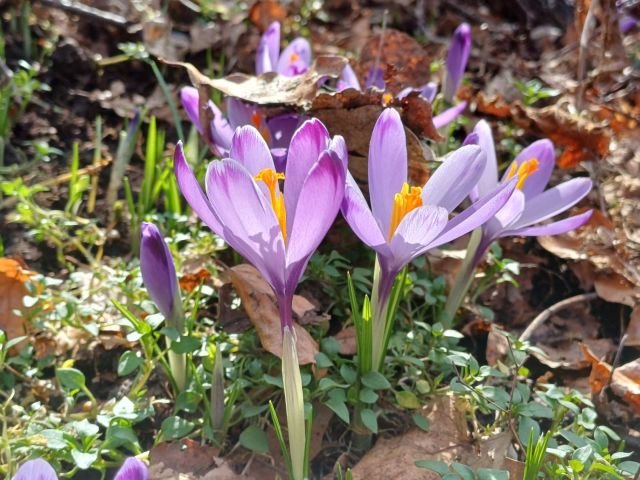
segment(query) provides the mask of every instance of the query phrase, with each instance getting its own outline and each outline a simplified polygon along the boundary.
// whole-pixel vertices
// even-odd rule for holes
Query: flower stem
[[[295,333],[292,327],[286,325],[283,330],[282,375],[285,399],[289,446],[292,468],[293,480],[303,480],[304,474],[305,442],[306,444],[304,412],[304,401],[300,371],[297,353]]]
[[[479,228],[473,231],[468,244],[465,257],[460,269],[457,274],[451,291],[448,296],[444,311],[441,316],[440,321],[445,328],[451,328],[455,315],[461,304],[472,282],[477,264],[484,253],[485,247],[481,248],[482,233],[482,229]]]

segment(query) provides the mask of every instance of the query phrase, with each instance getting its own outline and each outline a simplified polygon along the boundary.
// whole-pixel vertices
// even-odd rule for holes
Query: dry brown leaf
[[[255,267],[247,264],[242,264],[233,267],[228,270],[229,277],[235,289],[242,301],[242,305],[255,328],[264,349],[280,358],[282,357],[282,332],[279,312],[274,292]],[[300,365],[315,363],[315,356],[319,351],[318,344],[304,328],[294,322],[298,357]]]
[[[428,419],[430,427],[428,433],[416,427],[397,437],[378,439],[375,445],[360,461],[353,469],[354,480],[371,479],[400,480],[435,480],[440,478],[440,474],[414,466],[416,461],[429,459],[447,462],[458,462],[469,465],[473,468],[501,468],[505,460],[506,453],[510,443],[510,434],[506,432],[485,440],[481,440],[477,446],[471,442],[467,431],[466,412],[467,406],[464,400],[451,397],[439,397],[424,408],[423,415]]]
[[[628,368],[626,374],[623,366],[615,369],[611,375],[612,366],[601,360],[586,345],[582,347],[585,359],[590,362],[592,367],[589,379],[593,395],[598,395],[605,387],[610,386],[612,392],[625,402],[625,403],[636,415],[640,415],[640,380],[637,369],[639,369],[638,364]],[[632,372],[634,379],[628,376],[628,372]]]
[[[208,473],[214,471],[219,473],[226,472],[233,473],[225,462],[218,458],[219,448],[203,445],[196,441],[189,439],[184,439],[179,441],[161,443],[153,447],[149,454],[150,468],[156,473],[150,478],[178,478],[179,474],[187,475],[187,478],[202,479]],[[218,477],[221,478],[237,478],[233,477]],[[173,476],[168,476],[170,470]]]
[[[319,80],[326,77],[337,78],[341,73],[347,63],[347,58],[335,56],[319,56],[313,63],[307,71],[301,75],[290,77],[281,76],[275,72],[269,72],[259,76],[254,76],[238,73],[222,78],[212,79],[203,74],[193,65],[189,63],[163,60],[166,64],[186,68],[192,84],[200,90],[204,87],[209,87],[220,91],[226,95],[238,98],[242,100],[260,105],[282,105],[292,107],[308,108],[316,96],[319,86]]]
[[[263,33],[269,26],[269,25],[275,21],[281,22],[287,18],[287,11],[279,2],[272,0],[257,0],[251,7],[249,11],[249,19],[254,26],[258,27]]]
[[[211,274],[206,268],[201,268],[193,273],[186,273],[180,277],[179,282],[180,287],[188,293],[190,293],[194,290],[201,284],[211,279]]]
[[[630,316],[630,320],[625,333],[626,337],[625,346],[640,346],[640,305],[635,305],[632,311]]]
[[[6,334],[9,339],[24,335],[25,331],[24,317],[15,314],[14,311],[18,310],[25,313],[26,309],[23,304],[23,297],[29,293],[25,284],[33,273],[28,270],[26,264],[19,260],[10,258],[0,258],[0,291],[3,293],[0,296],[0,327]]]
[[[603,273],[596,274],[594,282],[595,289],[599,297],[606,301],[614,303],[619,303],[633,307],[637,304],[640,293],[640,289],[634,285],[622,276],[616,273]]]
[[[354,355],[357,351],[357,347],[355,329],[353,326],[349,326],[338,332],[335,336],[336,341],[338,341],[340,348],[339,353],[342,355]]]

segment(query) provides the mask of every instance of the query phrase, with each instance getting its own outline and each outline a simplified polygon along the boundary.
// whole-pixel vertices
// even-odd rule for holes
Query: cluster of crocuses
[[[52,466],[46,461],[40,458],[36,458],[25,462],[18,470],[12,480],[58,480],[58,476]],[[115,475],[114,480],[148,480],[149,476],[147,467],[142,461],[134,457],[131,457],[126,459],[122,466]]]
[[[348,170],[348,149],[342,136],[332,136],[318,119],[289,119],[285,134],[263,118],[254,106],[229,103],[227,124],[211,102],[203,106],[213,112],[213,122],[206,126],[195,90],[183,90],[183,102],[189,116],[200,131],[207,127],[222,159],[209,164],[202,189],[187,161],[180,142],[174,153],[175,174],[182,194],[203,222],[259,270],[275,293],[280,311],[283,348],[282,371],[288,432],[290,477],[299,480],[306,477],[304,401],[292,317],[292,297],[308,262],[340,211],[356,235],[377,253],[366,346],[359,340],[358,357],[361,374],[382,369],[395,315],[392,293],[397,276],[414,258],[473,231],[478,239],[469,249],[467,262],[448,310],[453,315],[471,280],[473,271],[494,239],[510,235],[544,235],[564,233],[587,222],[590,212],[548,224],[539,224],[574,205],[590,191],[591,181],[585,178],[573,179],[545,191],[554,165],[553,145],[547,140],[537,142],[522,151],[500,179],[490,128],[481,120],[462,146],[445,158],[424,186],[409,185],[405,131],[397,110],[386,108],[376,122],[370,142],[368,165],[369,203]],[[141,264],[145,285],[168,321],[182,315],[175,272],[166,246],[156,228],[146,224],[142,229]],[[258,53],[257,68],[259,73],[275,69],[282,75],[300,74],[308,65],[310,54],[307,43],[297,41],[279,55],[279,27],[274,26],[265,34]],[[448,95],[457,88],[469,51],[468,27],[455,34],[461,39],[451,55],[461,68],[449,70],[445,91]],[[245,113],[241,121],[233,110],[237,107]],[[459,206],[469,198],[469,203],[459,212]]]

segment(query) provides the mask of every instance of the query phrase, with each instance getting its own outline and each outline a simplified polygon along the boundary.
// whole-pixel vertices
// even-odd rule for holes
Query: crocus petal
[[[256,56],[256,74],[259,75],[266,72],[270,72],[275,70],[278,60],[280,48],[280,24],[276,21],[271,24],[261,37]]]
[[[289,146],[285,174],[285,204],[287,215],[291,216],[295,214],[298,202],[298,198],[304,182],[313,166],[318,160],[322,151],[326,150],[329,139],[329,134],[322,122],[316,119],[310,119],[305,122],[294,134]]]
[[[223,229],[222,225],[201,188],[193,172],[187,163],[182,146],[182,141],[177,143],[174,153],[174,172],[180,189],[187,202],[204,223],[212,230],[219,235],[222,236]]]
[[[201,135],[203,131],[199,116],[199,94],[197,89],[193,87],[188,86],[182,88],[180,92],[180,97],[181,103],[189,119],[196,128]]]
[[[13,480],[57,480],[58,478],[54,470],[50,464],[41,458],[37,458],[26,462],[20,467],[13,478]]]
[[[256,111],[256,106],[248,104],[234,97],[227,97],[226,101],[227,115],[230,127],[235,131],[236,127],[247,125],[253,125],[252,117]]]
[[[480,146],[486,156],[486,160],[485,167],[479,179],[476,187],[469,196],[474,201],[487,195],[497,187],[498,181],[498,168],[494,142],[491,129],[488,123],[484,120],[480,120],[476,125],[472,134],[476,136],[468,139],[468,140]],[[467,139],[464,143],[467,144]]]
[[[640,20],[634,16],[626,14],[622,14],[619,21],[619,26],[621,34],[626,34],[638,25],[640,24]]]
[[[290,292],[295,288],[310,257],[324,237],[335,219],[344,196],[346,170],[342,161],[334,152],[328,150],[321,153],[320,158],[309,172],[300,191],[294,217],[289,220],[291,224],[287,245],[287,284]]]
[[[344,90],[348,88],[353,88],[357,90],[361,89],[358,79],[354,71],[348,63],[343,70],[339,79],[337,83],[337,90],[340,91]]]
[[[370,141],[368,161],[368,183],[373,214],[384,233],[389,231],[394,198],[395,194],[401,191],[403,184],[407,179],[407,156],[405,132],[398,112],[391,108],[387,108],[382,113],[375,124]]]
[[[494,217],[489,219],[483,226],[483,237],[488,243],[500,237],[502,233],[509,229],[521,216],[525,208],[526,201],[524,195],[520,190],[516,189],[503,207],[496,213]]]
[[[555,155],[553,143],[547,139],[536,141],[522,150],[516,157],[514,161],[518,166],[525,161],[534,159],[538,161],[538,169],[527,177],[522,190],[527,198],[529,199],[543,192],[548,183],[555,165]]]
[[[414,258],[428,249],[431,243],[443,230],[446,227],[448,219],[448,213],[446,209],[437,206],[427,205],[413,210],[406,215],[400,223],[394,233],[390,243],[390,248],[393,256],[393,260],[387,260],[387,264],[393,270],[399,271],[405,265]]]
[[[274,169],[274,163],[270,153],[269,148],[266,142],[259,132],[253,126],[244,126],[238,128],[233,137],[229,157],[239,162],[254,176],[264,169]]]
[[[270,143],[272,148],[288,148],[294,133],[304,119],[303,117],[295,114],[283,114],[267,119],[267,123],[270,133],[271,139]]]
[[[233,129],[221,111],[212,101],[208,101],[205,108],[210,109],[212,113],[213,120],[210,126],[211,128],[211,136],[214,143],[222,156],[231,148],[231,141],[234,133]]]
[[[468,24],[462,23],[454,32],[450,47],[448,53],[446,64],[446,79],[443,91],[444,97],[447,101],[451,102],[455,96],[465,70],[471,48],[471,29]]]
[[[379,252],[382,250],[387,254],[387,242],[385,237],[371,211],[360,189],[351,174],[348,172],[344,198],[341,208],[342,214],[353,231],[365,244]]]
[[[451,212],[462,202],[476,184],[478,178],[485,166],[486,156],[477,145],[466,145],[456,150],[444,160],[424,186],[422,194],[423,204],[428,205],[437,205],[443,207]]]
[[[128,457],[125,461],[114,478],[114,480],[148,480],[149,476],[148,473],[148,469],[145,463],[134,457]]]
[[[376,65],[373,65],[369,70],[367,76],[365,80],[365,89],[373,87],[384,90],[385,86],[384,77],[384,73],[383,69]]]
[[[206,178],[207,194],[211,205],[223,226],[223,237],[229,245],[250,261],[263,275],[276,291],[281,291],[284,287],[284,243],[279,224],[269,200],[265,197],[248,170],[239,163],[229,159],[212,162],[208,168]]]
[[[475,202],[473,204],[449,221],[447,225],[439,237],[435,239],[429,247],[431,249],[452,241],[460,237],[484,224],[498,212],[505,204],[509,199],[514,190],[516,185],[516,181],[511,181],[499,185],[495,191]]]
[[[347,146],[344,138],[340,135],[336,135],[330,140],[328,149],[336,153],[342,161],[345,166],[345,170],[347,169],[348,161],[348,156],[349,158]]]
[[[420,88],[420,95],[427,99],[431,103],[433,102],[437,93],[438,87],[435,82],[429,82]]]
[[[144,284],[151,298],[167,321],[173,318],[179,308],[179,291],[175,267],[171,254],[160,231],[154,224],[143,222],[141,228],[140,255],[140,266]]]
[[[520,219],[511,226],[511,229],[517,229],[541,222],[554,216],[568,209],[587,195],[592,187],[592,181],[587,178],[575,178],[558,185],[532,198],[527,198],[526,207]]]
[[[547,236],[563,234],[576,229],[582,226],[588,222],[592,214],[592,210],[561,220],[552,223],[512,230],[504,232],[501,236],[510,236],[514,235],[523,236]]]
[[[302,74],[307,70],[311,62],[311,48],[309,42],[305,39],[300,37],[293,40],[283,51],[278,61],[276,70],[280,74],[286,76],[294,76]]]
[[[433,123],[436,128],[441,128],[447,125],[453,121],[459,116],[463,113],[467,105],[467,101],[463,101],[437,115],[433,119]]]

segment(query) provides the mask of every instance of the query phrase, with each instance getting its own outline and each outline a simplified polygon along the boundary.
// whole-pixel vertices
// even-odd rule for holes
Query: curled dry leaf
[[[251,7],[249,11],[249,19],[253,25],[254,25],[262,31],[266,30],[272,22],[277,21],[281,22],[285,20],[287,16],[287,11],[280,3],[274,0],[257,0]]]
[[[15,310],[24,312],[26,309],[23,304],[23,298],[28,292],[25,283],[33,274],[22,261],[10,258],[0,258],[0,291],[3,293],[0,296],[0,329],[6,332],[7,338],[14,338],[25,334],[24,317],[14,314]]]
[[[189,63],[163,60],[166,64],[186,68],[193,85],[201,91],[203,87],[209,87],[220,91],[226,95],[238,98],[242,100],[260,105],[282,105],[292,107],[306,108],[310,106],[317,94],[320,80],[327,77],[336,79],[342,72],[347,63],[347,58],[336,56],[319,56],[304,74],[291,77],[282,76],[274,72],[265,73],[259,76],[255,76],[238,73],[217,79],[212,79],[203,74],[193,65]]]
[[[226,461],[218,457],[219,449],[210,446],[202,445],[198,442],[189,439],[185,439],[180,441],[167,443],[161,443],[152,448],[149,454],[150,465],[149,470],[149,478],[160,480],[172,480],[176,479],[185,480],[230,480],[243,479],[252,480],[248,477],[237,475]]]
[[[354,326],[349,326],[338,332],[335,336],[336,341],[338,341],[340,348],[339,353],[346,356],[353,355],[357,352],[357,346],[355,330]]]
[[[640,346],[640,305],[635,305],[631,313],[630,320],[626,330],[626,337],[625,346]]]
[[[614,303],[619,303],[633,307],[637,304],[640,293],[640,288],[634,285],[622,276],[616,273],[603,273],[596,274],[594,282],[595,289],[599,297],[606,301]]]
[[[282,333],[279,312],[275,296],[270,286],[253,266],[246,264],[242,264],[233,267],[228,270],[229,277],[236,291],[241,298],[243,307],[255,328],[264,349],[282,359]],[[304,328],[294,322],[298,359],[301,365],[315,363],[315,356],[319,351],[318,344]]]
[[[635,415],[640,415],[640,361],[637,360],[628,364],[615,369],[612,375],[612,366],[601,360],[584,344],[582,348],[585,359],[590,363],[592,368],[589,380],[593,395],[599,395],[605,387],[609,386],[614,394],[621,399],[633,411]]]

